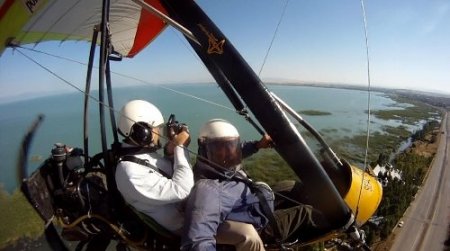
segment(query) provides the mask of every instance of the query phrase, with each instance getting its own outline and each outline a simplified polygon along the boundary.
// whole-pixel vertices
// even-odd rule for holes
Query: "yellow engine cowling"
[[[344,163],[340,174],[346,177],[345,178],[346,182],[340,183],[342,191],[346,191],[345,193],[344,200],[355,216],[355,221],[357,226],[361,226],[373,216],[377,209],[381,201],[383,193],[382,185],[372,173],[363,170],[357,167],[349,165],[345,160]],[[337,230],[333,230],[322,236],[318,236],[311,240],[307,241],[304,245],[308,245],[319,242],[329,240],[333,238],[337,238],[343,234],[343,232]]]
[[[383,193],[382,185],[380,183],[374,175],[368,172],[366,172],[357,167],[350,165],[351,173],[351,182],[350,187],[347,193],[345,194],[344,199],[347,204],[353,212],[356,217],[356,222],[359,227],[366,222],[373,215],[377,209],[381,201]]]

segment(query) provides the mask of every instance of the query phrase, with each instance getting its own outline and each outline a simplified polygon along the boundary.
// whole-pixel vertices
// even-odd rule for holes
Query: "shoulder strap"
[[[155,149],[150,148],[138,147],[121,147],[117,149],[115,154],[119,157],[120,157],[133,154],[133,155],[138,154],[148,153],[155,152]]]
[[[274,216],[274,214],[271,208],[270,207],[268,202],[261,189],[254,185],[254,182],[251,187],[252,189],[255,193],[259,200],[259,203],[264,214],[268,219],[271,226],[272,227],[275,239],[278,244],[281,244],[282,240],[282,236],[279,229],[278,224]]]
[[[277,244],[281,245],[282,241],[282,236],[279,229],[278,224],[275,218],[273,211],[269,205],[269,204],[260,187],[251,180],[241,175],[236,175],[232,177],[233,180],[240,181],[246,184],[250,187],[251,191],[255,193],[259,200],[259,203],[264,214],[267,218],[268,219],[272,229],[273,229],[274,237],[277,243]]]
[[[150,164],[147,160],[141,159],[131,155],[125,155],[127,156],[123,156],[119,159],[119,163],[121,161],[125,161],[134,162],[134,163],[148,167],[158,172],[167,178],[170,179],[171,177],[166,173],[160,169]]]

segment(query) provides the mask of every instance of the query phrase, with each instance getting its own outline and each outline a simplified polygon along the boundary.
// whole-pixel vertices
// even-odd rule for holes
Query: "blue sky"
[[[263,81],[294,82],[322,82],[356,84],[367,86],[367,66],[363,19],[360,0],[290,0],[268,56],[260,75]],[[373,86],[431,91],[450,94],[450,0],[365,0],[368,27],[371,82]],[[260,71],[285,4],[286,0],[198,0],[197,2],[224,33],[256,72]],[[119,63],[113,62],[112,70],[154,83],[211,82],[212,78],[179,33],[172,28],[168,28],[143,52],[132,59],[127,59]],[[0,102],[11,99],[23,98],[50,92],[73,91],[71,87],[27,59],[19,53],[7,49],[0,58]],[[86,66],[59,60],[40,54],[23,51],[70,83],[84,89]],[[66,57],[83,62],[87,62],[89,46],[86,42],[46,42],[36,45],[35,49]],[[115,86],[138,84],[134,80],[112,76]]]

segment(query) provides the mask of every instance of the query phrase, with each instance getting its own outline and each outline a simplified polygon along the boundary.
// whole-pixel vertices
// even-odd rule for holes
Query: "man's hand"
[[[269,148],[273,147],[274,144],[271,138],[268,134],[264,134],[262,138],[256,144],[257,149],[265,148]]]
[[[177,146],[181,145],[185,147],[187,147],[190,143],[190,135],[187,126],[183,126],[182,131],[177,134],[175,134],[173,130],[168,132],[170,133],[174,133],[170,136],[170,139],[164,147],[164,152],[165,156],[170,157],[172,157],[174,153],[174,148]]]
[[[172,141],[175,146],[182,145],[186,147],[190,144],[190,135],[187,130],[183,130],[178,134],[173,137]]]

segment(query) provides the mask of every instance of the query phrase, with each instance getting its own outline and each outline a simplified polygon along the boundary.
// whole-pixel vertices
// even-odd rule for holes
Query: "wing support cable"
[[[101,35],[100,49],[99,66],[99,101],[100,99],[99,110],[100,122],[101,140],[103,153],[105,154],[104,159],[106,160],[108,159],[106,155],[107,151],[106,131],[105,126],[105,113],[103,104],[104,102],[104,95],[105,77],[106,63],[109,44],[109,36],[108,32],[109,32],[108,26],[109,18],[109,14],[110,0],[103,0],[103,5],[101,25],[100,29]]]
[[[261,75],[261,73],[264,67],[271,49],[277,34],[281,23],[286,12],[287,7],[289,3],[289,0],[286,0],[282,11],[281,16],[279,20],[273,35],[269,46],[264,58],[258,74],[259,78]]]
[[[109,61],[111,52],[113,52],[112,46],[110,42],[109,21],[110,0],[103,0],[102,20],[100,29],[101,33],[100,53],[99,62],[99,99],[100,101],[99,106],[100,124],[102,148],[102,153],[105,166],[107,170],[106,174],[107,176],[107,187],[113,194],[117,194],[117,187],[115,183],[113,161],[108,148],[106,136],[105,119],[104,90],[105,83],[106,81],[107,92],[109,103],[110,115],[114,138],[116,140],[114,143],[118,144],[118,139],[114,116],[114,109],[112,99],[112,95],[110,71],[110,66]]]
[[[89,121],[88,111],[89,103],[88,105],[89,98],[94,56],[95,58],[96,45],[99,29],[99,25],[96,25],[93,30],[93,34],[91,44],[88,67],[86,79],[85,95],[84,106],[84,122],[83,126],[84,138],[84,151],[85,159],[88,160],[89,154],[89,138],[88,119]],[[110,61],[111,57],[107,55],[109,55],[110,48],[109,43],[109,34],[106,42],[107,54],[105,60],[106,65],[104,71],[100,66],[99,71],[100,76],[105,76],[106,80],[106,86],[107,90],[109,111],[110,111],[111,127],[114,139],[114,142],[118,142],[117,128],[115,120],[115,116],[113,103],[112,88],[111,80]],[[104,107],[104,103],[103,86],[99,80],[100,112],[102,114]],[[121,56],[113,55],[112,60],[120,60]],[[101,115],[102,121],[102,128],[104,127],[104,115]],[[102,134],[102,143],[107,140],[103,140],[103,131]],[[101,130],[105,131],[105,129]]]
[[[111,109],[109,109],[110,114],[111,126],[113,136],[114,140],[114,144],[119,142],[118,138],[116,122],[114,110],[113,98],[112,91],[111,70],[110,72],[110,58],[109,56],[107,61],[106,68],[106,80],[107,88],[108,100],[108,104]]]
[[[85,165],[87,165],[89,157],[89,119],[88,112],[89,104],[90,90],[92,73],[94,56],[95,56],[96,46],[96,42],[97,40],[99,27],[95,26],[93,30],[93,35],[92,37],[90,50],[88,66],[86,77],[86,82],[84,96],[85,94],[84,105],[83,128],[84,142],[83,140],[84,145],[84,149]]]
[[[367,118],[366,141],[366,145],[364,163],[364,171],[362,177],[362,181],[364,181],[364,176],[367,171],[368,167],[368,154],[369,150],[370,130],[370,125],[371,111],[370,107],[371,101],[371,84],[370,65],[369,48],[368,31],[366,13],[365,9],[364,0],[360,0],[362,16],[363,20],[364,27],[365,47],[366,51],[367,71],[367,78],[368,86],[367,90],[368,94],[367,107],[368,112],[367,114]],[[359,207],[363,186],[364,182],[361,182],[360,190],[358,198],[357,206],[355,215],[358,215],[359,211]]]
[[[100,53],[99,62],[99,99],[101,103],[99,107],[101,129],[102,149],[105,155],[105,160],[109,159],[107,155],[108,147],[106,138],[105,117],[105,108],[103,104],[105,97],[105,84],[108,98],[108,104],[110,108],[109,112],[111,123],[112,131],[115,143],[119,142],[118,141],[118,137],[116,127],[114,111],[111,80],[110,60],[120,60],[120,56],[115,53],[110,42],[109,16],[110,0],[103,0],[103,6],[101,28],[100,27],[101,33]]]

